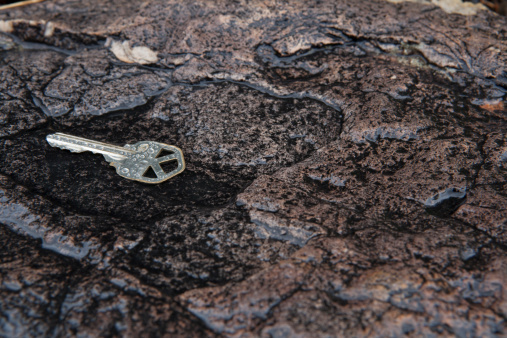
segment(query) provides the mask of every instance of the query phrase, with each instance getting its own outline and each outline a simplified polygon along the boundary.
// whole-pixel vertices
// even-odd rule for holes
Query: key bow
[[[182,172],[186,168],[182,151],[177,147],[157,142],[149,141],[142,141],[132,145],[126,145],[127,150],[128,148],[136,150],[136,154],[131,156],[124,160],[119,162],[114,161],[110,164],[115,166],[119,175],[127,178],[136,180],[147,183],[160,183]],[[178,161],[177,166],[173,171],[166,172],[162,169],[161,164],[174,160]],[[157,177],[150,177],[146,175],[150,170]],[[162,156],[159,155],[164,151],[168,152],[169,154]]]

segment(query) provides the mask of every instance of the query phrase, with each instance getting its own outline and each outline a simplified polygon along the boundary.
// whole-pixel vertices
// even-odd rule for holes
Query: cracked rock
[[[306,337],[355,336],[360,337],[413,336],[503,337],[507,332],[507,249],[507,161],[505,18],[484,10],[462,11],[434,5],[435,1],[378,1],[230,2],[92,0],[85,3],[49,0],[0,12],[0,237],[0,336],[217,336]],[[148,185],[119,177],[103,157],[88,153],[73,153],[49,146],[44,137],[57,131],[122,146],[147,139],[181,147],[187,164],[186,171],[160,185]]]

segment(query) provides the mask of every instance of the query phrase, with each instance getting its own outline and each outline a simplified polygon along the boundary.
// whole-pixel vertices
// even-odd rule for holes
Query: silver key
[[[147,183],[159,183],[169,179],[185,170],[185,163],[182,151],[177,147],[153,141],[141,141],[132,145],[127,144],[123,147],[108,144],[61,133],[46,135],[46,139],[51,146],[69,150],[72,152],[83,152],[87,151],[102,154],[107,161],[116,168],[116,172],[122,177]],[[177,168],[167,173],[163,170],[160,164],[174,160],[178,162]],[[156,176],[156,178],[146,176],[151,167]],[[160,156],[165,150],[169,155]]]

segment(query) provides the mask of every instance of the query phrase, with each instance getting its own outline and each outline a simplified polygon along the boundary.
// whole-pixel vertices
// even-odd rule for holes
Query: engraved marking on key
[[[162,182],[182,172],[186,168],[182,151],[177,147],[157,142],[149,141],[141,141],[132,145],[128,144],[123,147],[108,144],[61,133],[46,135],[46,139],[51,146],[76,152],[83,152],[87,151],[102,154],[107,161],[116,168],[116,172],[121,176],[130,179],[153,184]],[[176,160],[178,164],[177,168],[167,173],[162,169],[161,164],[167,162]],[[145,176],[151,167],[157,178]],[[164,156],[158,157],[164,150],[170,153]]]

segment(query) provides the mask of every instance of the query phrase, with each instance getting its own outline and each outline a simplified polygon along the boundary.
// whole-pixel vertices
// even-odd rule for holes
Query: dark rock
[[[439,6],[424,3],[350,0],[252,3],[157,1],[72,2],[51,0],[0,12],[0,170],[0,336],[275,336],[500,336],[506,333],[507,227],[507,152],[505,18],[467,5],[467,16],[439,1]],[[188,167],[182,174],[156,186],[122,179],[100,155],[73,153],[48,146],[45,136],[58,131],[119,145],[150,139],[182,148]]]
[[[424,205],[427,211],[433,214],[443,216],[447,216],[452,214],[464,201],[466,197],[466,188],[449,188],[429,198],[425,201]]]

